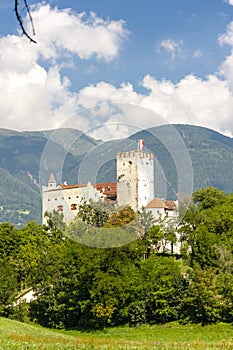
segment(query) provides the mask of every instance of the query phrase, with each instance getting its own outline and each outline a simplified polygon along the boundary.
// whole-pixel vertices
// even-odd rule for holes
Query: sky
[[[175,124],[179,123],[197,125],[213,129],[229,136],[233,134],[233,0],[116,0],[54,0],[41,2],[28,0],[35,29],[36,44],[32,43],[22,34],[13,12],[14,0],[2,0],[0,6],[0,127],[17,130],[38,130],[51,129],[67,126],[76,127],[86,132],[91,130],[93,136],[109,138],[123,137],[140,128],[146,128],[165,123]],[[32,34],[30,22],[24,8],[23,1],[19,0],[21,15],[28,33]],[[101,126],[101,133],[95,131]]]

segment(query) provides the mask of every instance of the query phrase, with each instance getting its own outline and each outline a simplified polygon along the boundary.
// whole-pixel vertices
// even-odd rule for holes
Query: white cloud
[[[233,90],[233,22],[232,20],[227,27],[226,33],[220,35],[218,39],[219,40],[219,44],[222,45],[226,44],[231,46],[231,54],[225,58],[225,61],[220,65],[219,70],[219,74],[225,79],[229,86],[232,92]],[[232,4],[233,2],[233,0],[232,0]]]
[[[219,35],[218,42],[219,40],[220,45],[227,44],[231,46],[233,46],[233,22],[229,22],[231,23],[227,26],[227,30],[226,33]]]
[[[30,45],[27,39],[23,37],[11,36],[0,38],[0,78],[1,100],[0,104],[1,126],[3,127],[21,130],[24,129],[42,129],[56,126],[60,119],[62,119],[59,111],[64,110],[70,111],[70,107],[74,98],[69,91],[69,82],[67,78],[61,79],[60,73],[58,67],[52,66],[46,70],[45,68],[38,64],[38,53],[35,45]],[[75,108],[74,104],[72,112]]]
[[[42,3],[34,7],[34,9],[31,14],[33,18],[34,25],[36,29],[36,37],[39,53],[47,59],[49,58],[54,59],[65,50],[70,53],[78,55],[82,59],[88,59],[95,55],[99,59],[111,60],[119,54],[122,39],[128,35],[128,31],[125,29],[123,20],[114,21],[100,19],[95,13],[91,13],[89,17],[84,13],[75,13],[69,9],[59,10],[51,7]],[[27,29],[29,32],[31,28],[29,19],[28,18]]]
[[[203,54],[200,48],[198,48],[194,51],[193,56],[196,58],[201,58],[199,57],[203,56]]]
[[[75,94],[70,92],[70,83],[67,77],[61,77],[60,68],[56,62],[61,55],[63,59],[68,55],[77,55],[84,60],[93,56],[108,61],[118,56],[122,40],[127,34],[123,21],[104,20],[98,17],[93,12],[89,17],[84,14],[75,14],[70,10],[64,10],[52,9],[49,5],[39,4],[31,12],[36,30],[36,36],[37,44],[32,44],[23,36],[10,35],[0,38],[0,77],[1,99],[0,105],[1,127],[10,128],[19,130],[30,129],[34,130],[59,127],[67,117],[73,115],[77,107]],[[26,21],[28,30],[30,30],[30,23]]]
[[[134,113],[113,114],[108,118],[108,122],[112,123],[116,122],[129,124],[136,127],[146,128],[156,125],[160,122],[175,123],[183,123],[199,125],[215,129],[229,134],[233,132],[232,118],[233,102],[233,96],[226,81],[220,79],[213,75],[208,76],[205,80],[200,79],[192,75],[187,76],[179,82],[175,84],[170,81],[159,81],[149,75],[142,80],[142,86],[148,90],[148,94],[141,94],[136,92],[131,84],[123,84],[119,89],[112,85],[102,82],[96,85],[91,85],[81,90],[78,96],[78,103],[86,107],[94,106],[101,102],[121,103],[125,106],[128,104],[130,112],[132,104],[146,109],[137,114],[134,108]],[[101,118],[99,115],[94,119],[90,119],[89,127],[92,127],[93,120],[97,124],[106,122],[106,117]],[[150,114],[148,110],[155,112]],[[160,120],[158,116],[161,116]]]
[[[225,0],[225,2],[233,6],[233,0]]]
[[[182,41],[177,42],[171,39],[166,39],[161,41],[159,46],[167,52],[171,57],[171,61],[173,62],[176,56],[176,55],[180,54],[181,50]]]
[[[33,11],[37,33],[38,45],[30,44],[25,37],[15,36],[0,37],[0,80],[1,100],[0,105],[1,127],[10,128],[20,130],[55,128],[60,126],[67,121],[76,119],[76,127],[87,130],[92,128],[99,124],[111,123],[112,127],[102,127],[106,136],[116,137],[141,127],[144,128],[153,126],[164,120],[170,123],[185,123],[205,126],[229,134],[233,134],[233,54],[226,58],[219,68],[218,72],[202,79],[192,75],[188,75],[176,83],[166,80],[160,81],[148,74],[142,80],[141,85],[146,89],[146,93],[139,93],[130,82],[122,83],[120,88],[102,81],[95,85],[88,85],[75,94],[70,91],[70,80],[66,77],[61,77],[60,68],[56,62],[60,55],[77,55],[83,59],[88,59],[94,55],[99,59],[109,60],[114,58],[119,52],[122,40],[127,34],[122,21],[106,21],[93,14],[88,18],[83,14],[76,14],[69,10],[63,10],[53,9],[47,5],[39,4]],[[169,53],[172,59],[181,52],[181,43],[168,39],[161,42],[161,47]],[[219,37],[220,44],[229,44],[233,46],[233,23],[227,27],[226,33]],[[107,107],[103,108],[98,107],[100,103],[110,104],[119,102],[124,109],[124,113],[116,108],[114,112]],[[74,118],[70,118],[77,112],[77,105],[85,109]],[[43,67],[41,57],[47,63]],[[93,128],[93,134],[98,134]]]

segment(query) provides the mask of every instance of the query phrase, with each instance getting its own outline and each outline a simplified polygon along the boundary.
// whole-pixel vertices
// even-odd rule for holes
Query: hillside
[[[179,151],[179,147],[186,148],[191,160],[191,165],[193,172],[193,189],[195,190],[202,187],[211,186],[218,188],[228,193],[233,192],[233,177],[230,175],[233,168],[233,139],[225,136],[215,131],[202,127],[187,125],[166,125],[141,131],[131,136],[126,140],[108,142],[106,145],[102,145],[101,152],[106,156],[113,148],[117,151],[123,150],[136,149],[138,139],[144,139],[146,150],[152,152],[155,157],[155,194],[159,197],[163,197],[165,193],[168,198],[174,199],[182,184],[179,184],[179,175],[177,169],[178,164],[182,168],[180,172],[185,171],[185,160],[178,158],[186,152]],[[116,167],[115,159],[102,166],[99,176],[99,180],[108,180],[115,179]],[[176,140],[178,134],[181,140]],[[176,156],[179,162],[176,164]],[[185,182],[189,180],[184,177]]]
[[[137,139],[145,139],[146,149],[154,153],[156,160],[156,173],[155,177],[156,189],[156,196],[161,196],[165,193],[167,198],[174,198],[174,193],[179,191],[177,165],[166,146],[168,142],[175,153],[177,145],[175,144],[173,126],[166,125],[141,131],[131,136],[127,139],[110,141],[103,143],[85,135],[81,131],[73,129],[63,129],[46,131],[20,132],[0,128],[0,221],[9,221],[20,226],[29,220],[41,220],[41,198],[39,184],[40,180],[45,184],[52,170],[57,176],[59,159],[64,155],[64,162],[60,176],[62,181],[66,180],[70,183],[84,182],[111,181],[116,180],[116,170],[115,153],[124,150],[135,149]],[[233,178],[231,174],[233,167],[233,139],[212,130],[196,126],[184,125],[174,125],[175,129],[180,136],[189,153],[192,163],[194,178],[194,190],[206,186],[213,186],[227,192],[233,192]],[[45,171],[40,178],[40,165],[43,153],[48,145],[48,140],[51,147],[54,151],[46,166]]]
[[[188,125],[173,125],[181,137],[189,153],[192,162],[194,181],[194,190],[202,187],[211,186],[218,188],[228,193],[233,191],[233,179],[231,175],[233,167],[233,139],[225,136],[219,133],[209,129],[201,127]],[[142,131],[130,137],[135,140],[141,138],[145,139],[145,143],[148,147],[155,155],[158,161],[161,165],[167,179],[173,188],[175,193],[177,190],[177,175],[176,166],[171,156],[162,142],[159,141],[159,137],[166,135],[169,140],[169,135],[174,135],[171,131],[171,126],[168,125],[150,129],[147,131]],[[173,140],[171,140],[172,145]]]
[[[0,222],[9,221],[19,226],[30,220],[41,220],[41,198],[39,182],[40,168],[41,158],[50,137],[50,143],[54,148],[56,152],[48,167],[56,173],[56,167],[57,161],[62,153],[66,154],[64,169],[64,177],[69,173],[70,181],[76,181],[76,177],[77,167],[84,153],[94,146],[97,142],[83,134],[79,130],[69,129],[61,129],[55,132],[51,131],[31,132],[19,132],[0,128]],[[67,140],[73,145],[70,149],[66,151],[66,145]]]

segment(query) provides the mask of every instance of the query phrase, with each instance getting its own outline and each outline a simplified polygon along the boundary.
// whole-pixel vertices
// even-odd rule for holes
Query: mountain
[[[131,150],[137,148],[137,140],[144,139],[145,145],[145,149],[153,153],[155,157],[155,195],[159,197],[163,197],[175,199],[177,192],[188,192],[191,188],[195,190],[202,187],[211,186],[218,188],[228,193],[233,191],[233,178],[231,174],[233,167],[233,139],[210,129],[196,126],[178,124],[180,125],[165,125],[143,130],[129,137],[129,140],[120,140],[108,142],[107,146],[101,151],[106,155],[113,148],[119,152],[121,148]],[[99,180],[105,180],[115,179],[116,167],[115,160],[112,160],[102,167],[99,178]],[[191,178],[193,175],[193,185]]]
[[[64,177],[68,171],[71,182],[76,180],[76,169],[85,153],[91,148],[99,143],[81,132],[81,131],[73,129],[63,129],[46,131],[26,132],[20,132],[4,129],[0,129],[0,222],[9,221],[20,226],[29,220],[36,220],[41,221],[41,197],[40,190],[41,160],[48,144],[54,151],[53,157],[49,161],[48,172],[54,171],[56,174],[57,161],[61,154],[65,154],[64,169]],[[68,144],[72,145],[69,150],[66,149]],[[46,179],[45,184],[48,179],[50,173],[48,173]]]
[[[70,183],[78,183],[109,181],[116,181],[116,165],[115,156],[117,152],[131,150],[137,148],[137,139],[144,139],[146,150],[154,152],[156,168],[155,174],[156,196],[160,196],[173,199],[174,194],[187,187],[185,182],[191,180],[193,170],[193,189],[209,186],[213,186],[227,192],[233,192],[233,179],[232,175],[233,163],[233,139],[210,129],[189,125],[164,125],[141,131],[125,139],[103,142],[92,138],[75,129],[63,129],[44,131],[31,131],[19,132],[12,130],[0,129],[0,221],[9,221],[19,226],[30,220],[41,220],[41,201],[40,186],[47,183],[50,173],[54,172],[59,182],[66,180]]]
[[[215,131],[201,127],[189,125],[165,125],[139,132],[131,137],[133,139],[144,139],[147,146],[155,155],[168,181],[174,189],[173,193],[178,191],[177,184],[177,172],[176,165],[173,158],[166,148],[166,144],[171,146],[172,151],[174,156],[176,150],[180,147],[181,141],[177,142],[174,130],[178,133],[186,148],[191,159],[193,172],[193,190],[203,187],[210,186],[218,188],[226,192],[233,192],[233,178],[231,174],[233,167],[233,139],[223,135]]]

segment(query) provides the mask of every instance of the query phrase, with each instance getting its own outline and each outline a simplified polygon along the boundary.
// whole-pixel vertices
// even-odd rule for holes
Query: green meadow
[[[116,350],[120,349],[125,350],[149,349],[166,350],[216,350],[228,350],[233,349],[233,326],[228,324],[220,324],[203,327],[200,325],[180,325],[177,323],[172,323],[160,326],[153,326],[145,325],[138,327],[116,327],[101,331],[83,331],[79,330],[63,331],[53,330],[30,324],[22,323],[8,319],[0,318],[0,349],[24,350],[29,349],[33,349],[37,350],[42,349],[78,349],[82,350],[97,349]]]

